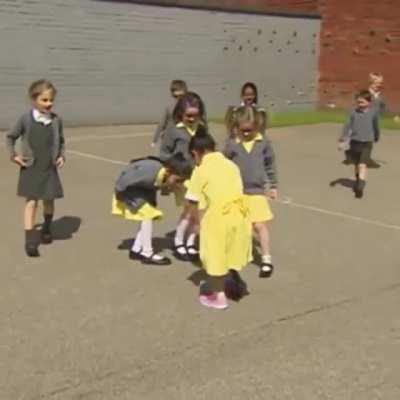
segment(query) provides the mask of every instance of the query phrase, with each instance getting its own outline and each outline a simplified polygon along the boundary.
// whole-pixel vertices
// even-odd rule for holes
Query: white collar
[[[240,105],[241,107],[245,106],[245,105],[244,101],[241,101]],[[256,103],[252,103],[251,107],[255,107],[258,105]]]
[[[41,123],[46,126],[51,124],[52,122],[52,118],[51,118],[50,114],[46,114],[42,113],[36,109],[33,109],[33,110],[32,114],[35,121]]]

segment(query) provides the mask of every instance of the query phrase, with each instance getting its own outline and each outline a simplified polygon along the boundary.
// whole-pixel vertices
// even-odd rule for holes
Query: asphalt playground
[[[11,163],[4,148],[0,155],[1,180],[0,217],[2,231],[0,281],[0,400],[281,400],[400,400],[400,241],[400,173],[399,162],[400,134],[385,131],[373,154],[381,167],[370,170],[365,199],[354,199],[351,189],[351,167],[342,164],[343,157],[335,148],[340,125],[323,125],[271,129],[269,133],[275,147],[280,184],[280,199],[271,203],[275,217],[271,227],[275,273],[271,279],[260,280],[255,265],[249,265],[243,274],[251,294],[222,312],[205,309],[196,301],[201,271],[195,266],[176,261],[169,267],[144,266],[128,259],[128,246],[137,229],[135,224],[110,216],[113,183],[124,164],[133,158],[152,154],[150,143],[154,126],[124,126],[67,128],[67,163],[61,173],[66,197],[58,202],[54,232],[57,240],[50,246],[40,248],[42,258],[28,260],[23,251],[22,200],[16,197],[17,167]],[[170,238],[165,234],[173,230],[178,214],[172,198],[162,197],[160,204],[166,217],[155,225],[155,245],[169,254]],[[212,131],[222,144],[224,133],[223,126],[212,125]]]

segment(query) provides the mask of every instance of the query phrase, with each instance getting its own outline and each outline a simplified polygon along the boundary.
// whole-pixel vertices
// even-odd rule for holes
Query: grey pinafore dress
[[[32,200],[52,200],[63,197],[63,190],[57,169],[53,162],[52,153],[53,129],[51,124],[45,125],[37,121],[33,120],[29,138],[29,143],[32,149],[35,161],[32,166],[25,168],[21,168],[18,186],[17,194],[22,197]]]

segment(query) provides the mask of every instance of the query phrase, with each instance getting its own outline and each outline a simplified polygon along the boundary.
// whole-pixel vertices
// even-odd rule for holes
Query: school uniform
[[[243,182],[245,196],[250,212],[250,217],[252,223],[272,220],[273,216],[266,194],[269,189],[273,189],[277,187],[277,174],[275,162],[275,157],[271,142],[264,136],[259,132],[252,141],[243,141],[239,138],[228,138],[224,152],[225,156],[236,164],[239,168]]]
[[[170,128],[163,136],[160,151],[160,160],[166,161],[176,154],[181,153],[185,161],[187,161],[193,168],[195,167],[193,158],[189,151],[189,146],[191,138],[196,134],[197,127],[193,129],[186,125],[180,122]],[[174,191],[176,205],[179,207],[183,205],[184,201],[184,197],[188,183],[188,181],[186,181],[183,188]]]
[[[161,218],[163,215],[162,211],[157,208],[157,190],[160,188],[165,177],[166,171],[161,161],[154,158],[147,158],[135,161],[128,165],[122,172],[116,182],[115,187],[115,192],[112,202],[112,214],[128,220],[139,221],[153,220]]]
[[[377,111],[379,115],[381,115],[387,111],[387,105],[385,100],[381,92],[375,92],[371,90],[370,91],[370,92],[372,96],[372,107]]]
[[[375,106],[371,106],[365,110],[355,109],[351,112],[347,122],[344,127],[340,141],[349,142],[349,148],[346,153],[354,164],[367,164],[370,160],[374,142],[378,142],[380,137],[379,120],[379,114]]]
[[[203,198],[205,202],[205,211],[200,226],[200,258],[208,275],[217,277],[226,275],[230,269],[240,270],[251,261],[252,249],[251,223],[249,218],[248,209],[244,200],[242,182],[239,170],[235,164],[228,160],[219,151],[204,155],[201,165],[196,168],[189,183],[186,199],[198,203]]]
[[[13,130],[8,133],[6,139],[11,158],[17,156],[16,145],[17,139],[21,138],[21,155],[27,165],[26,167],[21,167],[18,185],[17,194],[20,196],[30,200],[53,200],[64,196],[63,190],[56,165],[56,162],[59,157],[65,158],[65,141],[63,133],[63,128],[61,119],[55,114],[47,115],[40,113],[38,110],[34,109],[29,112],[21,116]]]
[[[177,99],[173,99],[168,105],[165,109],[160,122],[159,123],[153,136],[153,143],[157,143],[164,133],[169,129],[175,125],[173,117],[173,113],[177,103]]]

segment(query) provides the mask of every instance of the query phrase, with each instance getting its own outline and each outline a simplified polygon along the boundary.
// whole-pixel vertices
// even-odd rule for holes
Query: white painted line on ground
[[[136,138],[143,137],[151,137],[152,133],[147,133],[142,132],[138,133],[130,133],[110,135],[82,135],[69,137],[67,140],[67,143],[74,142],[78,142],[92,140],[114,139]]]
[[[282,200],[277,200],[278,203],[289,206],[294,208],[298,208],[307,210],[319,213],[333,216],[337,217],[351,220],[368,224],[390,229],[399,230],[400,232],[400,226],[386,223],[376,220],[371,220],[366,218],[354,216],[349,214],[328,210],[313,206],[309,205],[306,205],[294,202],[290,198],[286,198]]]
[[[83,157],[100,161],[102,161],[118,165],[122,165],[126,166],[127,164],[127,162],[123,162],[118,160],[115,160],[103,157],[88,153],[86,153],[74,150],[67,150],[67,153],[70,154]]]
[[[275,200],[277,203],[291,207],[296,208],[302,209],[314,212],[359,222],[377,226],[384,228],[389,229],[400,231],[400,226],[386,223],[376,220],[371,220],[366,218],[354,216],[349,214],[328,210],[314,206],[297,203],[292,201],[291,197],[283,197],[283,200]],[[117,160],[115,160],[95,155],[74,150],[67,150],[67,153],[87,158],[110,163],[118,165],[126,165],[128,163]]]

